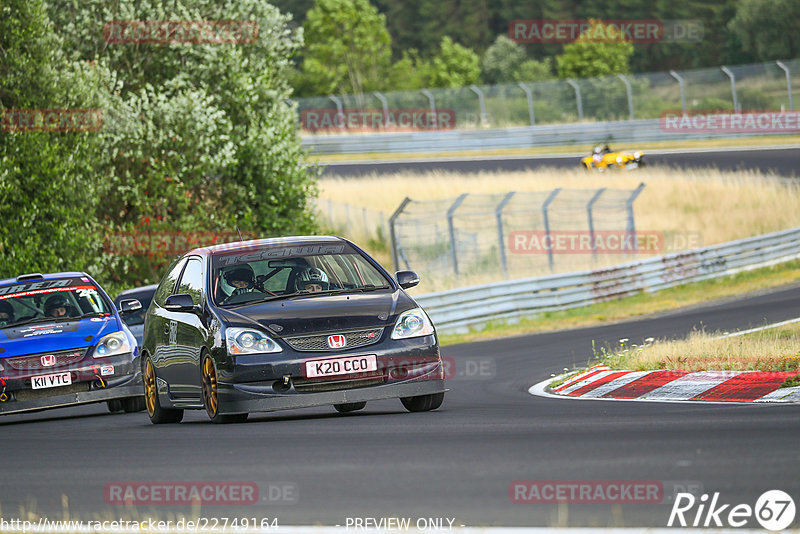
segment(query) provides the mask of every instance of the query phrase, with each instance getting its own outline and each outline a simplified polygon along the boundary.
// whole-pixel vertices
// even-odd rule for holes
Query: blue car
[[[143,391],[138,343],[121,319],[120,314],[135,313],[142,305],[134,299],[121,302],[119,312],[103,289],[85,272],[67,272],[48,274],[28,274],[0,281],[0,415],[106,401],[110,410],[132,412],[144,409]]]

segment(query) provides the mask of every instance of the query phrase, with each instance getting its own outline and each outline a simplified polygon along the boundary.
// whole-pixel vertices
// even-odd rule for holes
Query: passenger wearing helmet
[[[246,293],[254,292],[255,278],[252,267],[248,264],[243,264],[233,268],[224,273],[225,280],[230,285],[234,287],[234,290],[230,296],[234,296]]]
[[[4,327],[14,322],[14,312],[13,308],[9,302],[4,300],[0,302],[0,327]]]
[[[71,315],[71,309],[72,307],[65,295],[53,295],[48,297],[45,303],[44,311],[46,316],[53,318],[65,317]]]
[[[296,282],[296,287],[297,291],[320,292],[329,289],[328,277],[323,271],[317,268],[309,268],[300,274]]]

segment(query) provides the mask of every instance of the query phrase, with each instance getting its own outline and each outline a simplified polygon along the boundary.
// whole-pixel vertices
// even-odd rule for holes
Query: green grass
[[[523,319],[515,324],[500,321],[490,322],[482,329],[472,329],[469,333],[440,335],[440,345],[445,345],[486,340],[496,338],[606,324],[636,317],[660,313],[717,299],[737,296],[751,292],[787,285],[800,280],[800,259],[774,266],[753,270],[722,278],[687,284],[653,293],[643,293],[620,299],[567,310],[547,312]]]

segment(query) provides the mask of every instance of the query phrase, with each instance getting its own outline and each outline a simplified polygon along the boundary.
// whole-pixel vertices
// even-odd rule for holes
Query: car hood
[[[121,326],[114,316],[99,318],[88,318],[79,320],[52,322],[43,322],[17,326],[0,330],[0,358],[19,356],[38,353],[89,347],[95,344],[102,336],[112,332],[121,330]]]
[[[367,328],[381,327],[393,324],[398,313],[417,306],[413,300],[402,291],[383,290],[365,293],[355,293],[335,295],[305,296],[301,298],[270,301],[247,306],[241,306],[234,309],[220,309],[221,320],[229,326],[260,326],[281,337],[300,335],[316,332],[326,332]]]

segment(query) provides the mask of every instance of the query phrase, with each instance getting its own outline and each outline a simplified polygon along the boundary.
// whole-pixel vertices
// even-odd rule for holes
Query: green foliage
[[[732,20],[728,23],[728,27],[741,42],[745,51],[751,53],[759,61],[764,61],[797,57],[800,53],[800,3],[796,0],[737,0],[736,5],[736,13]]]
[[[306,45],[303,67],[303,74],[308,85],[318,94],[360,93],[382,89],[391,63],[391,41],[386,26],[386,20],[368,0],[317,0],[313,8],[308,12],[304,26]]]
[[[480,75],[480,57],[474,52],[456,43],[449,37],[443,37],[438,54],[432,58],[430,70],[426,86],[431,87],[462,87],[478,82]]]
[[[541,62],[528,58],[524,48],[504,35],[499,35],[495,41],[487,50],[482,59],[482,76],[484,83],[494,84],[524,81],[530,82],[546,80],[552,78],[551,62],[548,58]]]
[[[303,162],[294,109],[288,105],[290,58],[302,44],[302,32],[289,29],[289,18],[261,0],[230,1],[184,0],[165,6],[157,0],[121,0],[112,4],[100,0],[60,1],[43,7],[41,0],[5,2],[0,26],[3,72],[21,72],[21,76],[0,76],[0,103],[2,107],[101,108],[104,122],[100,132],[18,132],[0,136],[0,216],[16,223],[0,228],[4,275],[15,275],[23,271],[86,270],[116,287],[158,280],[169,256],[103,252],[103,245],[112,235],[131,234],[139,238],[185,232],[230,234],[238,224],[245,235],[262,236],[315,232],[316,225],[310,203],[316,193],[316,171]],[[252,44],[108,44],[103,37],[104,23],[113,20],[246,20],[258,25],[259,35]]]
[[[634,50],[633,44],[625,41],[606,42],[602,39],[596,40],[591,36],[596,34],[605,35],[604,26],[600,21],[592,21],[592,27],[581,35],[576,41],[565,46],[563,54],[556,57],[558,74],[560,78],[585,78],[615,74],[625,74],[630,73],[629,60]]]

